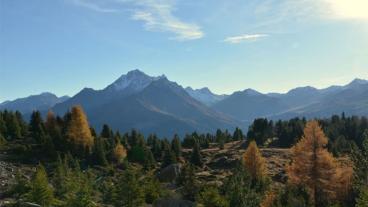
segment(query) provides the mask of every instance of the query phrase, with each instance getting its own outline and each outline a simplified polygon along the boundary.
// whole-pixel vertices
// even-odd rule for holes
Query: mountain
[[[295,88],[283,94],[279,93],[273,93],[263,94],[251,89],[234,93],[211,107],[219,111],[230,115],[235,118],[244,122],[249,122],[258,117],[264,117],[275,120],[280,119],[289,119],[294,117],[321,118],[344,112],[348,115],[368,115],[368,80],[356,79],[346,85],[342,86],[332,86],[322,89],[318,89],[308,86]]]
[[[218,95],[213,93],[206,87],[199,89],[194,89],[190,87],[185,88],[185,89],[188,94],[197,100],[207,105],[208,106],[210,106],[222,100],[228,96],[226,95]]]
[[[122,76],[113,83],[102,90],[97,90],[86,88],[65,102],[55,105],[52,110],[59,114],[63,114],[74,105],[82,105],[89,118],[90,123],[99,129],[104,123],[109,124],[114,130],[126,131],[134,128],[139,130],[145,134],[155,133],[161,136],[171,137],[175,132],[181,135],[195,131],[202,132],[214,132],[217,128],[226,129],[232,129],[236,126],[240,126],[240,123],[226,115],[216,111],[206,106],[189,95],[186,90],[176,83],[168,80],[165,76],[151,77],[138,70],[134,70]]]
[[[55,95],[51,93],[47,92],[36,95],[32,95],[24,98],[20,98],[12,101],[6,101],[0,104],[0,110],[17,110],[21,112],[23,114],[28,114],[32,112],[33,110],[37,110],[44,111],[52,107],[58,103],[60,103],[65,101],[70,98],[67,96],[58,97]]]
[[[283,110],[287,109],[287,105],[286,105],[280,100],[276,97],[269,96],[258,92],[252,89],[245,89],[247,90],[235,92],[221,101],[217,103],[212,106],[215,110],[228,114],[238,120],[248,123],[254,119],[258,117],[266,117]]]

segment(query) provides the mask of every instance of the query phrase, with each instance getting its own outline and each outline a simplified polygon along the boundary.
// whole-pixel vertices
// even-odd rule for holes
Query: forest
[[[214,134],[193,132],[182,137],[175,135],[169,138],[157,137],[154,133],[146,137],[137,130],[133,129],[128,132],[113,131],[106,123],[99,132],[89,125],[88,119],[81,106],[75,106],[63,116],[56,115],[50,110],[45,117],[38,111],[34,111],[27,122],[19,111],[0,111],[0,162],[5,165],[17,166],[12,179],[7,180],[6,184],[0,186],[0,206],[49,206],[71,207],[115,206],[120,207],[159,206],[239,207],[368,207],[368,119],[364,117],[337,115],[324,119],[309,120],[302,118],[274,121],[263,118],[255,119],[246,133],[237,127],[233,132],[218,129]],[[282,168],[286,178],[280,181],[270,175],[270,163],[265,156],[264,151],[273,149],[288,151],[287,162]],[[222,179],[212,183],[200,176],[210,169],[208,154],[221,158],[225,161],[219,166],[221,172],[229,171]],[[236,147],[235,153],[240,155],[233,165],[226,165],[227,157],[223,155],[230,145]],[[165,172],[174,171],[173,179],[165,178]]]

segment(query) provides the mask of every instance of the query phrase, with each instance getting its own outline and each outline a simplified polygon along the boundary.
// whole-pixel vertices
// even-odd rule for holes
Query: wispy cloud
[[[144,23],[145,30],[152,31],[173,33],[174,35],[171,39],[182,41],[199,39],[203,37],[204,33],[198,25],[194,23],[190,23],[185,21],[174,15],[175,5],[175,0],[108,0],[104,1],[105,5],[115,6],[116,8],[112,9],[103,7],[99,4],[102,1],[92,0],[70,0],[77,5],[99,12],[115,12],[120,10],[118,9],[124,7],[125,9],[130,8],[128,10],[132,12],[131,16],[132,20],[140,21]]]
[[[268,36],[267,34],[242,34],[244,35],[234,36],[228,37],[224,39],[224,43],[225,42],[233,44],[236,44],[244,42],[250,42],[259,40],[260,38],[264,38]]]
[[[76,5],[87,8],[88,9],[98,12],[105,13],[111,13],[118,12],[118,10],[109,8],[105,8],[97,4],[90,1],[84,0],[72,0],[72,2]]]

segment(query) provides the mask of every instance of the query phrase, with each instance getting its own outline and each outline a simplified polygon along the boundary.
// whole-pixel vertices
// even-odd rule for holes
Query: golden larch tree
[[[88,123],[87,118],[81,106],[73,106],[71,110],[71,120],[69,121],[66,134],[69,141],[70,142],[78,147],[83,147],[83,148],[91,150],[92,147],[94,143],[94,138],[91,134],[90,128]]]
[[[261,203],[260,202],[260,207],[272,207],[275,200],[277,196],[275,192],[271,191],[268,191],[265,195]]]
[[[114,159],[119,163],[120,163],[125,159],[127,155],[127,151],[123,145],[119,142],[118,142],[115,147],[113,153]]]
[[[251,141],[248,147],[244,153],[242,159],[243,164],[246,169],[249,173],[253,180],[254,179],[260,180],[266,177],[266,172],[267,174],[266,167],[266,163],[264,158],[263,158],[261,153],[257,146],[256,142],[255,141]]]
[[[333,156],[327,151],[326,147],[328,140],[317,121],[309,121],[306,125],[303,136],[299,142],[292,148],[292,163],[287,168],[288,181],[292,184],[299,185],[304,185],[308,189],[312,203],[316,206],[323,206],[324,199],[334,199],[336,195],[336,179],[337,163]]]

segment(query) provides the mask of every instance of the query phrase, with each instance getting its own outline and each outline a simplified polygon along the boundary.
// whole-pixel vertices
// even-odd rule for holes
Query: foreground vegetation
[[[151,204],[155,206],[171,206],[242,207],[317,206],[355,206],[359,207],[368,206],[368,122],[366,118],[338,116],[334,116],[329,119],[310,121],[298,118],[287,121],[279,121],[275,123],[266,119],[256,119],[250,127],[246,136],[237,128],[232,135],[227,131],[217,130],[215,135],[194,133],[186,135],[182,140],[176,135],[170,140],[159,138],[153,134],[146,138],[136,130],[123,134],[112,131],[108,125],[104,125],[100,133],[88,125],[87,118],[81,107],[75,106],[61,118],[49,112],[44,122],[40,112],[33,112],[29,123],[25,122],[19,112],[0,111],[0,146],[5,162],[37,167],[29,176],[20,169],[13,183],[5,189],[1,189],[2,198],[8,198],[7,206],[74,206],[78,207],[101,206],[124,206],[133,207]],[[198,178],[197,174],[207,169],[202,150],[216,148],[218,152],[233,140],[246,149],[235,166],[230,166],[231,174],[220,183],[207,182]],[[258,147],[291,147],[290,163],[285,168],[287,178],[280,186],[270,177],[265,159]],[[162,174],[169,169],[177,169],[179,173],[170,180],[162,179]]]

